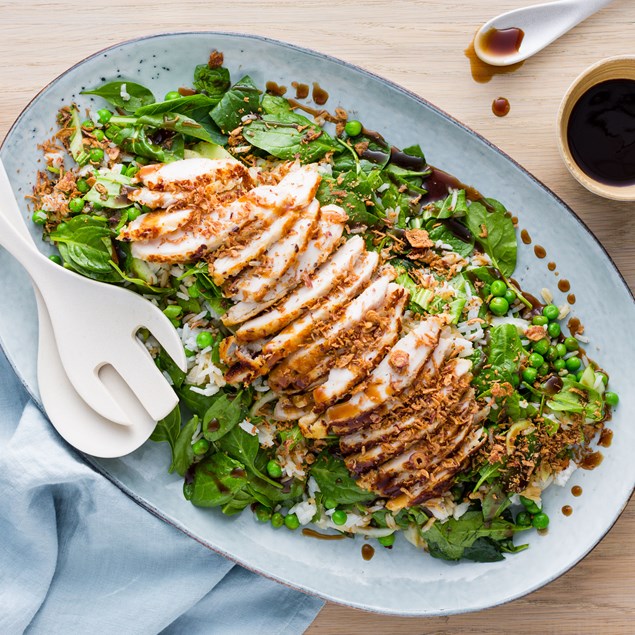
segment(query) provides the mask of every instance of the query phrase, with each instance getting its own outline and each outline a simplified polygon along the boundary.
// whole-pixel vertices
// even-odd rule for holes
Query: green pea
[[[199,456],[204,454],[208,451],[210,444],[205,438],[201,438],[192,445],[192,449],[195,455]]]
[[[196,352],[192,350],[185,348],[184,349],[184,350],[186,357],[194,357],[196,354]]]
[[[559,343],[556,345],[556,349],[558,356],[559,357],[563,357],[568,352],[564,343]]]
[[[266,468],[268,473],[270,477],[275,478],[280,478],[283,472],[281,466],[274,460],[270,460],[267,464]]]
[[[82,121],[81,127],[85,130],[90,132],[90,131],[94,130],[95,126],[94,122],[90,119],[83,122]]]
[[[101,109],[97,112],[100,123],[105,124],[109,122],[111,118],[113,113],[109,110],[107,109]]]
[[[549,524],[549,519],[548,515],[543,512],[538,512],[533,516],[532,523],[533,527],[537,529],[546,529]]]
[[[554,359],[553,365],[554,369],[559,372],[566,368],[566,363],[564,359],[560,358],[559,358],[555,360]]]
[[[341,510],[338,510],[333,513],[331,517],[334,524],[339,525],[343,525],[346,523],[347,519],[347,515],[345,511]]]
[[[600,372],[596,372],[596,377],[600,377],[602,382],[604,385],[605,387],[608,383],[608,376],[604,373]]]
[[[164,101],[170,101],[175,99],[179,99],[181,96],[179,92],[177,91],[170,91],[164,96]]]
[[[564,344],[568,352],[569,351],[574,351],[579,349],[579,343],[577,339],[574,337],[570,336],[565,338]]]
[[[584,373],[584,369],[581,369],[580,371],[575,374],[576,381],[580,382],[582,378]]]
[[[268,522],[272,517],[272,513],[270,509],[263,505],[259,503],[254,507],[254,513],[258,521],[264,523]]]
[[[195,299],[199,297],[200,297],[200,291],[199,287],[195,284],[192,284],[188,289],[188,296],[191,298]]]
[[[287,515],[284,519],[284,523],[287,528],[293,530],[297,529],[300,524],[297,515],[294,513]]]
[[[542,339],[537,341],[533,343],[532,347],[533,351],[540,354],[544,356],[548,352],[549,348],[549,341],[546,337]]]
[[[196,340],[197,346],[202,349],[206,348],[212,345],[213,339],[212,334],[208,331],[203,331],[197,335]]]
[[[62,265],[62,260],[60,256],[55,254],[49,256],[49,260],[50,260],[56,264],[61,265]]]
[[[532,319],[532,324],[534,325],[543,326],[547,324],[548,320],[545,316],[541,315],[537,315],[539,316],[534,316]]]
[[[524,381],[529,384],[533,384],[537,378],[537,368],[528,367],[523,370],[522,375]]]
[[[275,512],[271,517],[271,523],[274,528],[281,528],[284,523],[284,517],[281,513],[277,512]]]
[[[548,349],[546,354],[546,358],[551,361],[553,361],[558,358],[557,350],[555,346],[551,345],[550,345]]]
[[[520,502],[530,514],[535,514],[540,512],[540,508],[534,501],[523,496],[520,496]]]
[[[106,130],[105,135],[109,140],[113,140],[121,131],[121,128],[115,125],[110,125]]]
[[[515,291],[511,289],[508,288],[505,292],[504,297],[510,305],[517,299],[517,295]]]
[[[526,511],[521,511],[516,515],[515,524],[520,527],[530,527],[532,524],[532,519],[530,513]]]
[[[577,357],[570,357],[570,358],[566,360],[566,369],[570,372],[576,372],[580,369],[581,365],[581,360]]]
[[[98,129],[94,132],[94,136],[97,141],[103,141],[105,137],[105,134],[103,130]]]
[[[505,298],[501,297],[495,297],[489,302],[489,307],[492,313],[497,316],[504,316],[508,312],[509,308],[509,304]]]
[[[538,375],[542,377],[548,374],[549,374],[550,370],[549,364],[545,361],[538,369]]]
[[[608,391],[604,393],[604,397],[606,402],[609,406],[614,407],[618,405],[619,401],[619,397],[617,393],[609,391]]]
[[[133,206],[127,209],[128,221],[130,222],[136,219],[140,214],[141,213],[139,209]]]
[[[351,120],[346,123],[345,127],[345,131],[348,136],[353,137],[358,136],[362,131],[362,123],[356,120]]]
[[[89,154],[90,161],[93,163],[101,163],[104,157],[104,151],[102,148],[94,147],[90,149]]]
[[[324,501],[324,507],[327,509],[333,509],[337,507],[337,501],[334,500],[327,497]]]
[[[559,337],[561,333],[561,329],[560,324],[557,323],[557,322],[553,322],[548,325],[547,329],[548,333],[551,338],[555,338]]]
[[[394,533],[386,536],[378,537],[378,541],[382,546],[387,547],[392,547],[395,541],[395,535]]]
[[[491,285],[491,294],[496,297],[503,297],[507,289],[506,284],[501,280],[494,280]]]
[[[178,305],[168,305],[162,312],[170,319],[174,319],[181,315],[182,311],[182,307]]]
[[[47,222],[48,218],[47,212],[43,210],[38,210],[33,213],[32,219],[33,223],[39,225],[43,225]]]
[[[544,363],[544,359],[542,355],[534,352],[529,356],[528,361],[530,366],[536,369],[538,369]]]
[[[548,304],[543,308],[542,312],[544,317],[551,321],[558,319],[559,311],[558,307],[552,304]]]
[[[70,200],[68,206],[71,213],[79,213],[83,210],[85,203],[83,199],[78,197]]]
[[[81,193],[85,193],[89,191],[90,190],[90,186],[89,185],[85,179],[78,179],[76,183],[76,187]]]

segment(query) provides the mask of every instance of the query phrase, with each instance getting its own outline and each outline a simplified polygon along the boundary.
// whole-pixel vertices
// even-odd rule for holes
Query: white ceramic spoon
[[[185,370],[186,360],[182,343],[172,324],[160,310],[139,295],[125,289],[90,280],[54,264],[38,251],[31,241],[27,241],[6,215],[20,213],[3,165],[0,160],[0,201],[4,213],[0,215],[0,242],[28,271],[41,293],[47,307],[61,361],[67,376],[77,392],[87,404],[105,418],[126,425],[131,423],[130,416],[100,379],[100,371],[109,365],[121,376],[154,421],[164,418],[178,404],[178,398],[154,363],[147,350],[136,338],[136,333],[140,327],[148,328],[179,367]],[[16,208],[11,212],[6,211],[12,206]]]
[[[478,31],[474,40],[474,49],[480,59],[490,65],[505,66],[520,62],[537,53],[594,13],[611,3],[614,0],[559,0],[559,1],[531,6],[514,10],[500,15],[485,23]],[[517,27],[525,33],[518,51],[507,54],[496,54],[489,52],[484,48],[483,35],[491,29],[503,30]]]

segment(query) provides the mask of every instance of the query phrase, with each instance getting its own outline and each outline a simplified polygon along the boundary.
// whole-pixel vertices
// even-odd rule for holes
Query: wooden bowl
[[[584,172],[574,160],[569,147],[567,131],[570,117],[573,108],[580,98],[590,89],[597,84],[614,79],[626,79],[635,80],[635,56],[617,56],[602,60],[593,65],[583,72],[570,86],[561,103],[557,118],[559,150],[567,168],[577,181],[590,191],[606,198],[623,201],[635,201],[635,182],[631,185],[610,185],[596,180]]]

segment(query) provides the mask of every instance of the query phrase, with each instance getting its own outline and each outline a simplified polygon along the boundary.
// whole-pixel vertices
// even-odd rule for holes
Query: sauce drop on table
[[[536,256],[540,259],[541,259],[545,258],[547,253],[544,247],[540,246],[541,245],[536,245],[534,248],[534,252]]]
[[[575,294],[571,293],[567,296],[567,302],[572,305],[573,304],[575,304],[576,300],[576,298]]]
[[[599,466],[604,458],[601,452],[597,451],[588,455],[584,458],[579,466],[586,470],[592,470]]]
[[[556,263],[554,262],[550,262],[549,261],[548,266],[549,271],[555,271],[556,267]]]
[[[582,495],[583,491],[582,487],[576,485],[571,488],[571,492],[573,496],[578,497]]]
[[[347,537],[342,534],[323,534],[312,529],[308,528],[302,528],[302,534],[306,536],[322,540],[330,541],[331,540],[339,540],[344,539]]]
[[[573,158],[582,171],[595,180],[609,185],[624,186],[635,184],[635,79],[612,79],[593,86],[577,101],[571,112],[567,126],[567,136],[569,148]]]
[[[498,117],[503,117],[507,115],[510,111],[510,103],[505,97],[499,97],[493,100],[492,107],[492,113]]]
[[[304,99],[308,97],[309,93],[309,87],[307,84],[299,83],[294,80],[291,84],[295,91],[295,99]]]
[[[531,244],[532,240],[530,236],[530,235],[526,229],[522,229],[524,230],[521,230],[521,239],[523,243],[527,245]]]
[[[568,505],[564,505],[561,510],[564,516],[571,516],[573,512],[573,511],[572,507]]]
[[[287,88],[285,86],[279,85],[275,82],[269,80],[266,84],[266,92],[278,96],[283,96],[287,92]]]
[[[570,289],[570,283],[567,279],[562,279],[558,282],[558,286],[557,284],[559,290],[564,293],[569,291]]]
[[[606,428],[604,428],[601,433],[598,441],[598,445],[606,448],[610,447],[612,442],[613,436],[613,430]]]
[[[329,93],[325,90],[319,86],[318,82],[313,82],[312,98],[315,103],[319,105],[323,105],[327,102],[329,97]]]
[[[367,561],[371,560],[374,555],[375,551],[373,547],[372,546],[368,544],[364,544],[362,547],[361,551],[363,559]]]

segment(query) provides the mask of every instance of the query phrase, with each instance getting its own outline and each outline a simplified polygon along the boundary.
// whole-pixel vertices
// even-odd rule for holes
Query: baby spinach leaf
[[[424,213],[424,219],[433,218],[443,219],[448,218],[465,216],[468,210],[466,195],[465,190],[454,190],[444,199],[434,202],[425,208]]]
[[[337,178],[323,177],[316,196],[321,205],[334,204],[341,206],[348,215],[351,222],[369,225],[374,225],[380,223],[382,219],[374,211],[374,205],[367,205],[367,202],[372,203],[372,191],[364,175],[352,171],[340,174]]]
[[[181,428],[181,414],[178,404],[171,413],[166,417],[158,422],[150,438],[152,441],[159,442],[167,442],[173,453],[177,438],[178,438]]]
[[[510,538],[518,528],[512,523],[500,518],[486,522],[481,511],[469,511],[458,519],[451,518],[444,522],[436,522],[426,531],[421,534],[427,545],[430,553],[433,557],[448,560],[458,560],[465,556],[465,551],[474,545],[479,538],[487,538],[492,541],[498,541]],[[467,551],[473,556],[479,554],[472,551]],[[478,549],[481,554],[482,549]]]
[[[181,403],[182,403],[193,413],[197,415],[202,419],[217,397],[217,395],[211,396],[202,395],[192,390],[190,385],[184,383],[181,388],[176,387],[176,391]]]
[[[455,252],[464,257],[470,256],[474,248],[474,239],[468,242],[462,240],[454,234],[443,224],[439,224],[431,229],[429,232],[429,238],[434,241],[440,240],[445,244],[449,245]]]
[[[213,120],[218,126],[223,133],[227,134],[239,126],[243,117],[248,114],[255,113],[258,111],[260,93],[249,76],[245,76],[240,80],[227,92],[223,96],[221,100],[210,113]]]
[[[485,482],[490,483],[496,479],[500,475],[503,465],[499,462],[497,462],[492,464],[486,463],[479,469],[478,474],[480,478],[479,479],[474,487],[473,491],[476,492]]]
[[[204,437],[209,441],[217,441],[228,432],[244,418],[244,414],[242,404],[242,392],[235,397],[231,401],[226,393],[217,393],[217,397],[210,407],[208,408],[203,417],[203,425]]]
[[[168,373],[173,383],[176,388],[181,388],[185,380],[186,374],[172,359],[166,351],[161,347],[158,358],[158,365],[160,368]]]
[[[127,112],[132,113],[144,106],[155,102],[155,98],[152,92],[147,88],[139,84],[129,81],[120,80],[112,82],[106,83],[99,87],[88,91],[82,91],[82,94],[99,96],[103,98],[113,105]]]
[[[171,473],[175,471],[181,476],[184,476],[189,467],[193,464],[194,454],[192,446],[192,438],[199,424],[199,418],[195,414],[181,429],[179,434],[174,444],[173,451],[173,457],[169,472]]]
[[[202,124],[183,114],[175,112],[169,112],[165,113],[152,115],[147,115],[137,118],[135,125],[142,126],[146,126],[175,132],[207,142],[216,143],[210,133]]]
[[[517,255],[517,244],[516,235],[512,220],[507,214],[504,207],[494,200],[486,199],[491,211],[486,208],[482,203],[474,202],[469,205],[466,216],[466,224],[476,239],[482,246],[491,259],[494,266],[505,276],[511,276],[515,270]]]
[[[230,501],[223,505],[221,510],[225,515],[230,516],[237,514],[256,501],[261,502],[254,496],[249,487],[238,491]]]
[[[351,476],[343,461],[334,457],[329,451],[323,451],[310,469],[310,473],[315,479],[324,497],[329,498],[340,504],[352,504],[372,500],[377,496],[371,492],[360,488]]]
[[[477,562],[494,562],[504,560],[504,556],[502,555],[500,543],[485,537],[480,537],[472,545],[466,548],[463,553],[463,558]]]
[[[147,105],[140,108],[135,111],[135,115],[139,117],[149,115],[158,115],[168,113],[178,113],[186,115],[197,121],[205,118],[218,101],[206,95],[200,94],[185,96],[179,98]]]
[[[304,116],[289,111],[270,115],[264,114],[262,118],[250,122],[243,128],[243,135],[249,143],[273,156],[285,160],[292,160],[299,158],[303,164],[318,161],[328,152],[336,152],[340,150],[339,144],[317,125]]]
[[[227,504],[239,494],[248,484],[248,479],[242,463],[221,452],[219,452],[196,465],[194,473],[190,499],[193,504],[200,507],[213,507]]]
[[[511,324],[504,324],[489,329],[490,339],[487,350],[487,367],[482,370],[473,382],[483,392],[488,391],[494,382],[507,383],[512,384],[512,377],[519,372],[524,353],[519,334],[516,327]]]
[[[288,100],[282,97],[265,93],[262,98],[261,105],[262,111],[266,114],[273,115],[289,113],[293,112]]]
[[[500,516],[510,505],[510,495],[504,494],[501,484],[491,485],[482,502],[482,510],[483,516],[486,521],[489,521]]]
[[[222,67],[210,68],[207,64],[195,66],[193,86],[196,90],[204,93],[216,102],[220,101],[223,95],[230,88],[230,74],[227,68]]]

